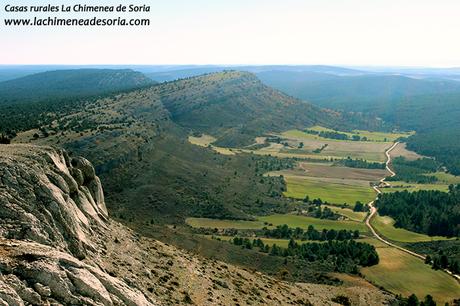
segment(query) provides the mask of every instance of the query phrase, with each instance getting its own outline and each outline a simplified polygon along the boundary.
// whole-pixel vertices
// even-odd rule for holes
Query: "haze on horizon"
[[[181,64],[252,65],[275,64],[321,64],[347,66],[404,66],[449,67],[460,66],[460,42],[457,38],[460,27],[460,2],[456,0],[433,1],[429,0],[286,0],[282,2],[274,0],[226,0],[222,1],[204,0],[191,1],[181,0],[156,1],[150,0],[134,0],[133,4],[151,4],[151,12],[132,15],[132,17],[150,17],[151,23],[150,27],[120,28],[70,27],[66,28],[10,27],[0,26],[0,64],[72,64],[76,65],[95,64]],[[41,3],[37,0],[24,1],[11,0],[18,5],[31,5]],[[98,4],[120,4],[115,0],[105,0]],[[76,3],[69,0],[54,1],[50,4]],[[74,14],[75,17],[91,17],[86,14]],[[5,14],[1,6],[0,18],[4,18]]]

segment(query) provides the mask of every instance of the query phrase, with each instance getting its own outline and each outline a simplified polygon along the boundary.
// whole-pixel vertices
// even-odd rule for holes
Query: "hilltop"
[[[350,115],[323,109],[291,97],[265,85],[252,73],[236,71],[225,71],[223,72],[194,77],[163,84],[155,88],[164,106],[170,112],[172,120],[182,127],[196,131],[211,134],[218,139],[217,144],[227,146],[247,145],[252,143],[255,137],[268,132],[280,132],[287,129],[296,128],[301,128],[318,124],[333,128],[339,126],[343,129],[351,128],[356,117]],[[376,121],[359,118],[361,125],[377,126]]]

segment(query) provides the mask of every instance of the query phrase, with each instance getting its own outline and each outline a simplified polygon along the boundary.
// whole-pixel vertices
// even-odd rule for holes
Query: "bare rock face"
[[[149,305],[153,304],[138,290],[130,287],[122,281],[109,275],[90,260],[82,261],[85,257],[93,258],[96,253],[104,252],[104,236],[108,228],[108,217],[101,184],[90,162],[83,158],[70,158],[65,151],[53,148],[28,145],[0,145],[0,305],[47,305],[51,304],[90,305]]]
[[[67,251],[82,259],[88,251],[95,248],[94,242],[90,239],[106,228],[107,214],[101,184],[91,164],[83,158],[70,159],[66,152],[47,147],[41,147],[26,145],[9,145],[0,147],[0,236],[8,238],[21,240],[26,239],[49,245],[63,251]]]

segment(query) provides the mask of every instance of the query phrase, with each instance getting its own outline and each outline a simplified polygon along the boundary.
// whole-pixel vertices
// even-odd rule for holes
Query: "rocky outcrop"
[[[0,147],[0,236],[7,238],[23,240],[25,239],[52,246],[60,250],[69,252],[79,258],[84,258],[87,251],[95,249],[95,236],[106,228],[106,222],[108,217],[101,184],[91,164],[83,158],[69,158],[66,152],[48,147],[40,147],[28,145],[8,145]]]
[[[43,305],[56,303],[68,305],[147,305],[151,304],[141,292],[130,287],[122,281],[106,273],[99,268],[85,263],[68,254],[47,246],[33,242],[0,239],[0,254],[0,305]]]
[[[153,304],[140,291],[103,271],[92,259],[105,249],[104,239],[108,226],[108,216],[104,201],[102,186],[90,162],[80,157],[70,158],[65,151],[49,147],[41,147],[29,145],[1,145],[0,150],[0,305],[46,305],[50,304],[82,305],[148,305]]]

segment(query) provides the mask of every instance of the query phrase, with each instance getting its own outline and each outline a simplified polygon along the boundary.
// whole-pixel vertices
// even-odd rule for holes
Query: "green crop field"
[[[404,133],[403,132],[399,133],[393,133],[377,132],[373,132],[361,130],[354,130],[353,133],[362,137],[366,137],[370,141],[382,141],[393,142],[402,137],[407,137],[414,134],[414,132],[410,132]]]
[[[287,197],[302,199],[308,195],[310,199],[319,198],[329,203],[338,204],[348,203],[352,208],[357,200],[367,204],[368,202],[375,198],[375,192],[365,183],[358,186],[356,180],[335,180],[328,181],[323,179],[318,178],[296,177],[286,176],[287,190],[284,194]]]
[[[310,225],[314,226],[317,230],[328,229],[333,229],[338,230],[342,229],[351,230],[358,230],[364,233],[368,231],[364,223],[352,221],[337,221],[333,220],[321,219],[310,217],[298,215],[286,214],[277,214],[279,215],[274,215],[259,217],[259,220],[273,225],[274,226],[286,224],[290,227],[299,227],[305,229]]]
[[[351,230],[358,230],[361,232],[367,232],[367,229],[363,223],[354,221],[342,220],[337,221],[333,220],[320,219],[311,217],[288,214],[281,214],[277,215],[274,215],[259,217],[257,221],[227,220],[223,220],[204,218],[187,218],[186,223],[195,228],[216,228],[223,229],[227,228],[244,229],[261,229],[264,227],[272,228],[278,225],[282,225],[287,224],[288,226],[293,228],[298,227],[307,229],[309,225],[313,225],[317,230],[328,229],[333,229],[338,230],[342,229]]]
[[[375,239],[369,238],[364,241],[370,243],[376,247],[380,260],[379,264],[374,266],[361,269],[361,273],[369,280],[378,285],[396,294],[400,294],[406,297],[414,293],[421,298],[430,293],[439,305],[444,305],[445,302],[452,302],[453,299],[460,297],[460,286],[454,278],[443,272],[434,270],[419,259],[395,248],[389,247]]]
[[[186,223],[193,227],[198,228],[217,228],[222,229],[226,228],[245,229],[260,229],[264,227],[264,222],[258,221],[231,220],[225,220],[205,218],[187,218]]]
[[[370,221],[374,227],[380,234],[389,239],[396,242],[417,242],[437,240],[445,240],[448,238],[436,236],[432,237],[423,234],[417,233],[401,228],[394,228],[394,221],[391,217],[387,216],[381,216],[377,215]]]

